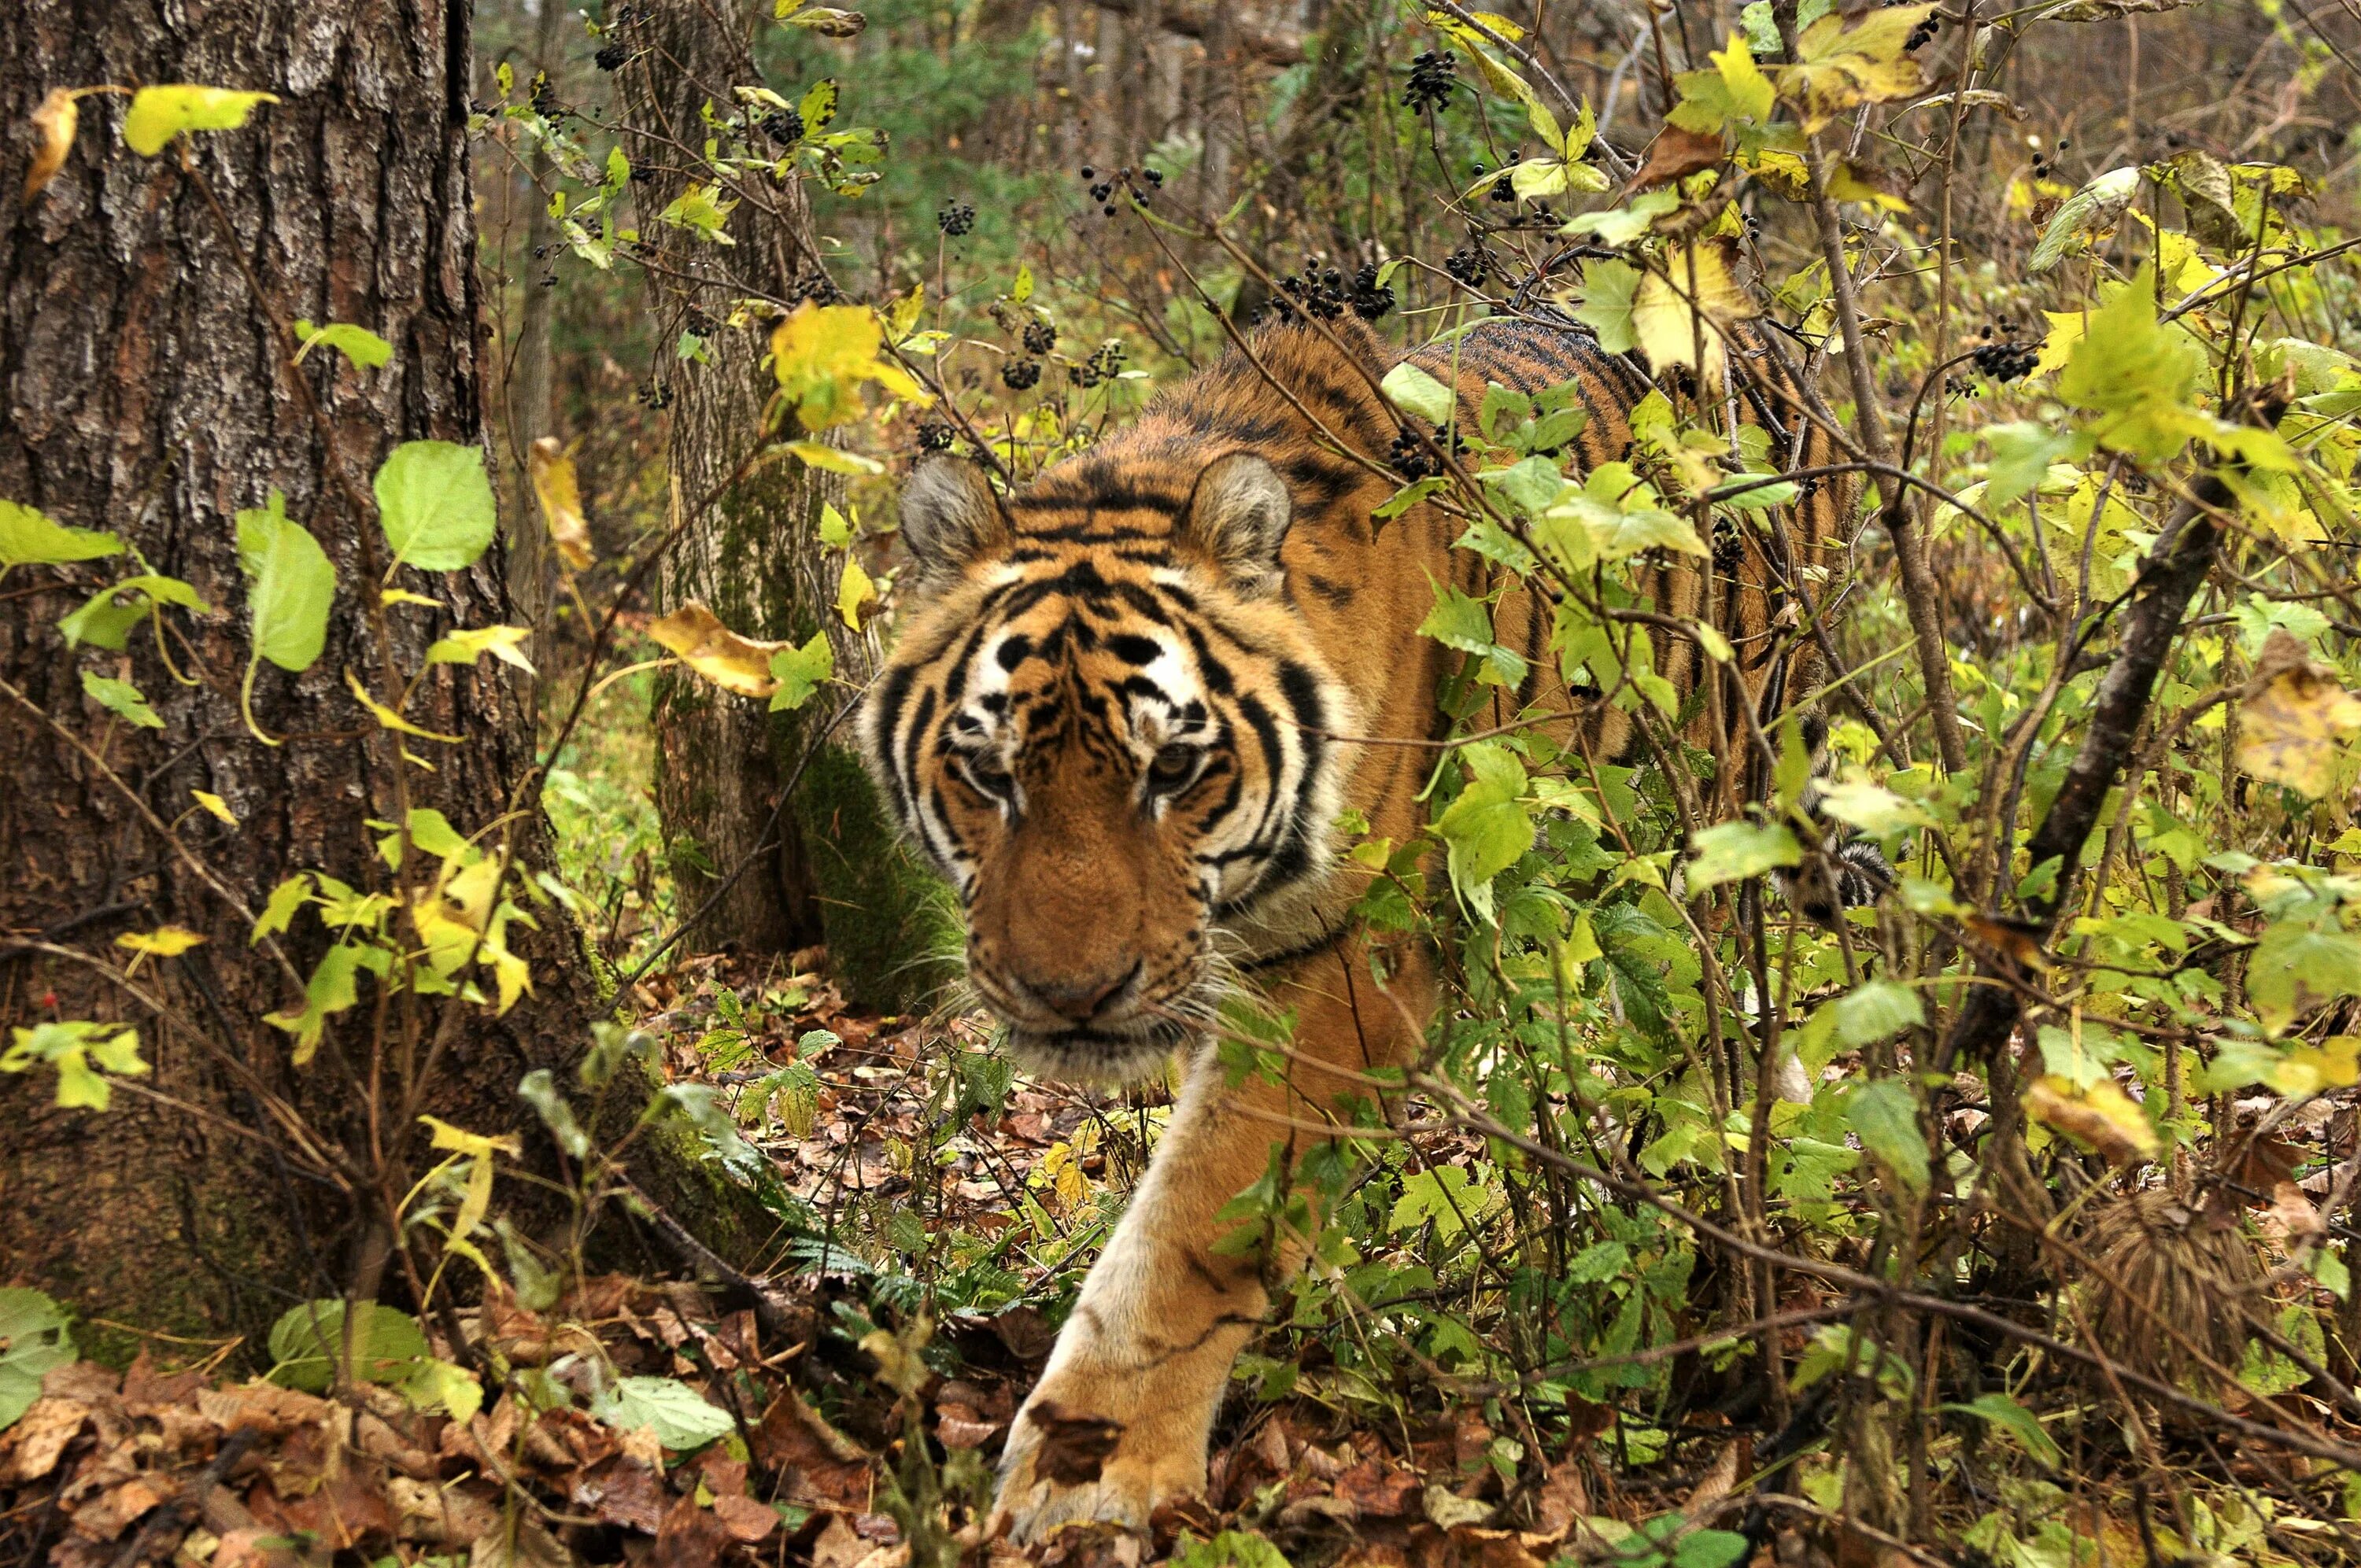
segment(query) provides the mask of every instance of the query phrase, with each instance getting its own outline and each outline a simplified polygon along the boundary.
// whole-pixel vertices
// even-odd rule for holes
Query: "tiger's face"
[[[902,529],[917,564],[917,603],[862,717],[863,751],[904,826],[959,892],[967,913],[969,977],[1031,1065],[1059,1074],[1104,1079],[1137,1076],[1202,1032],[1218,1005],[1224,926],[1324,875],[1342,776],[1334,735],[1353,726],[1350,700],[1277,594],[1289,497],[1275,471],[1258,456],[1230,455],[1203,469],[1190,489],[1164,493],[1074,460],[1004,503],[972,466],[946,457],[924,464],[904,495]]]

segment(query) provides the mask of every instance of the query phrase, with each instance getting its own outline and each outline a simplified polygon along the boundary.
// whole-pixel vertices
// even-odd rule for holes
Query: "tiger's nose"
[[[1114,975],[1057,981],[1034,981],[1026,987],[1044,1004],[1069,1020],[1079,1024],[1090,1021],[1109,999],[1126,987],[1139,970],[1139,963],[1137,959],[1130,967]]]

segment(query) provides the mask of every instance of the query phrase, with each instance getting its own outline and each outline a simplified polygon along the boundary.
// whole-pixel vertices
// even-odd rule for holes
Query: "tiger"
[[[1356,811],[1370,838],[1411,842],[1445,719],[1437,695],[1466,657],[1419,630],[1444,583],[1482,600],[1497,587],[1484,555],[1454,546],[1462,524],[1427,499],[1383,521],[1407,426],[1380,388],[1400,356],[1359,320],[1296,315],[1236,339],[1219,361],[1156,396],[1130,425],[1005,493],[968,457],[926,456],[903,487],[898,530],[907,550],[897,637],[858,720],[862,753],[895,817],[953,887],[965,912],[967,975],[1024,1065],[1057,1078],[1134,1081],[1182,1056],[1169,1126],[1007,1435],[990,1530],[1024,1543],[1076,1520],[1144,1527],[1159,1505],[1202,1494],[1212,1426],[1234,1363],[1304,1245],[1287,1236],[1253,1256],[1223,1248],[1222,1208],[1284,1157],[1290,1170],[1348,1098],[1370,1100],[1373,1069],[1411,1062],[1439,999],[1436,958],[1411,940],[1373,934],[1351,916],[1369,875],[1340,856],[1339,814]],[[1712,670],[1729,673],[1731,700],[1768,718],[1810,687],[1819,664],[1796,611],[1850,510],[1843,485],[1827,482],[1779,508],[1778,528],[1717,542],[1710,567],[1670,560],[1657,573],[1653,664],[1688,702]],[[1631,411],[1658,384],[1637,355],[1611,353],[1571,321],[1499,315],[1405,357],[1456,394],[1459,426],[1472,429],[1489,386],[1532,394],[1569,383],[1586,419],[1571,442],[1584,471],[1628,455]],[[1528,676],[1464,721],[1502,725],[1542,710],[1611,761],[1634,744],[1622,710],[1554,676],[1552,603],[1513,582],[1493,602],[1496,640],[1524,657]],[[1732,327],[1732,374],[1788,470],[1829,467],[1829,440],[1751,326]],[[1243,983],[1295,1020],[1283,1075],[1231,1081],[1211,1045],[1223,996]],[[1708,587],[1730,656],[1720,663],[1670,628],[1707,611]]]

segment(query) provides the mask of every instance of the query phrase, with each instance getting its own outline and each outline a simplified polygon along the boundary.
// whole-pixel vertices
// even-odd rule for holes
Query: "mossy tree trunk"
[[[816,733],[873,675],[880,656],[874,628],[851,629],[834,610],[842,560],[818,537],[822,508],[844,501],[842,479],[791,459],[767,461],[697,519],[664,564],[662,609],[702,599],[730,628],[758,639],[801,641],[824,630],[835,653],[837,682],[799,712],[774,714],[677,671],[657,686],[657,795],[684,913],[714,904],[687,938],[697,947],[782,954],[825,942],[834,974],[856,1000],[895,1011],[922,1000],[940,983],[947,926],[940,889],[895,839],[851,749],[849,718],[815,749]],[[752,30],[772,9],[731,0],[656,0],[620,34],[631,57],[616,77],[620,115],[644,176],[636,185],[641,233],[655,252],[646,275],[670,426],[669,464],[676,506],[691,507],[723,486],[758,444],[774,379],[765,362],[771,321],[740,303],[834,300],[799,183],[741,185],[723,247],[660,216],[686,186],[712,179],[696,154],[707,137],[703,115],[737,113],[730,87],[762,85]],[[804,83],[775,84],[794,103]],[[683,358],[684,334],[701,345]]]
[[[302,1069],[265,1015],[291,1005],[328,938],[309,916],[284,935],[285,969],[250,940],[255,911],[295,872],[324,872],[365,893],[398,891],[374,843],[404,798],[470,833],[506,820],[523,868],[548,863],[531,779],[535,739],[522,677],[501,663],[425,666],[426,644],[447,630],[513,620],[498,549],[459,572],[394,571],[393,585],[432,601],[383,608],[368,477],[397,442],[423,438],[481,444],[478,302],[467,146],[470,15],[468,5],[222,0],[110,4],[23,0],[0,37],[0,494],[73,526],[116,530],[138,559],[16,567],[0,592],[0,1026],[84,1019],[135,1024],[152,1074],[120,1083],[106,1112],[59,1108],[50,1070],[0,1074],[0,1281],[45,1287],[86,1314],[172,1333],[260,1341],[290,1302],[362,1288],[395,1296],[385,1216],[433,1160],[413,1112],[486,1134],[519,1133],[546,1169],[551,1157],[515,1091],[527,1070],[571,1071],[598,1010],[569,920],[550,904],[511,933],[535,992],[504,1016],[459,999],[417,1001],[423,1034],[390,1039],[369,980]],[[233,514],[280,490],[337,574],[324,653],[300,675],[262,665],[253,684],[253,718],[283,744],[265,744],[240,715],[249,615]],[[30,115],[52,88],[181,82],[275,92],[247,128],[208,134],[149,159],[122,145],[122,96],[83,98],[79,136],[57,181],[29,201],[19,195]],[[67,645],[56,623],[91,594],[135,570],[184,578],[205,601],[116,651]],[[392,345],[390,366],[363,371],[324,351],[291,370],[257,288],[280,317],[363,324]],[[346,670],[373,681],[422,669],[408,716],[458,743],[413,742],[434,765],[417,769],[346,691]],[[126,975],[118,937],[173,925],[204,942]],[[135,682],[161,723],[131,728],[84,695],[91,675]],[[394,1060],[432,1048],[412,1104],[384,1090]],[[234,824],[198,808],[192,790],[220,797]],[[641,1171],[663,1193],[680,1171]]]

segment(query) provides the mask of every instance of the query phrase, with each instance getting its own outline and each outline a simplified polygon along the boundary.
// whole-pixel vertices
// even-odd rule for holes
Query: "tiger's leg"
[[[1213,1248],[1234,1227],[1215,1214],[1268,1170],[1274,1144],[1301,1151],[1319,1136],[1287,1124],[1324,1121],[1328,1108],[1345,1097],[1374,1098],[1373,1089],[1347,1075],[1366,1066],[1398,1065],[1413,1058],[1434,995],[1431,964],[1423,955],[1404,955],[1382,992],[1370,977],[1364,944],[1356,936],[1272,988],[1275,1003],[1298,1014],[1286,1084],[1254,1076],[1233,1089],[1214,1050],[1202,1048],[1191,1065],[1176,1110],[1121,1223],[1086,1280],[1040,1380],[1012,1424],[992,1527],[1005,1525],[1018,1541],[1037,1540],[1067,1521],[1106,1520],[1140,1528],[1161,1502],[1203,1492],[1209,1435],[1235,1357],[1259,1327],[1268,1304],[1266,1279],[1280,1279],[1301,1262],[1303,1242],[1283,1245],[1279,1258],[1224,1255]]]

